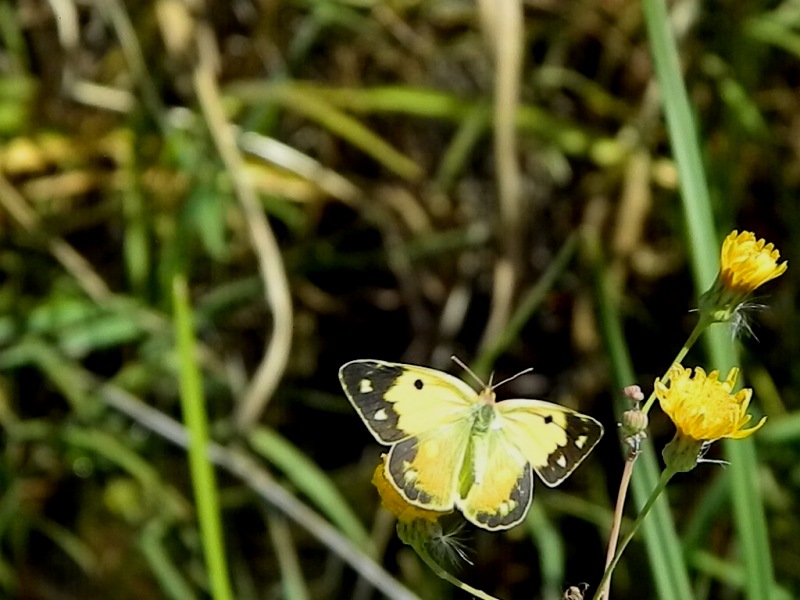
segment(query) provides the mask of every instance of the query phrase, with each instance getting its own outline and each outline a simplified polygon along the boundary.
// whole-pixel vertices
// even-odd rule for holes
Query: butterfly
[[[521,399],[497,401],[491,384],[477,392],[461,379],[436,369],[377,360],[353,360],[339,369],[339,379],[350,402],[378,442],[390,447],[384,468],[386,477],[408,503],[432,511],[449,511],[457,507],[471,523],[488,530],[504,530],[519,524],[526,516],[532,500],[534,484],[532,470],[550,487],[557,486],[569,476],[588,455],[602,437],[604,427],[595,419],[562,406],[541,400]]]

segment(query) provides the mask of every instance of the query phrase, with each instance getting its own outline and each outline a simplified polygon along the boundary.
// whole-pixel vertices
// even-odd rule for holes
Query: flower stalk
[[[599,600],[602,598],[607,598],[607,588],[610,584],[611,577],[621,557],[628,545],[647,516],[658,498],[665,489],[667,485],[676,472],[669,469],[663,470],[659,481],[631,527],[631,531],[626,535],[619,547],[613,559],[606,569],[595,594],[592,600]]]
[[[665,374],[656,380],[651,393],[641,410],[627,411],[623,418],[623,436],[628,452],[619,491],[606,562],[606,570],[595,595],[595,599],[608,598],[612,574],[623,552],[656,500],[676,473],[690,471],[696,466],[711,443],[722,438],[741,439],[750,436],[765,424],[765,416],[755,426],[746,428],[752,417],[747,412],[753,391],[747,388],[733,392],[739,372],[738,368],[731,369],[723,382],[717,370],[707,374],[702,368],[686,369],[681,363],[700,336],[712,323],[731,322],[734,328],[744,322],[742,314],[752,293],[760,286],[784,273],[788,266],[787,262],[779,263],[780,254],[774,245],[756,237],[752,232],[734,230],[723,241],[720,257],[720,270],[712,286],[700,297],[698,322]],[[656,487],[637,518],[632,529],[615,552],[624,504],[639,444],[646,436],[647,414],[657,399],[676,427],[676,435],[662,450],[666,467]],[[637,423],[642,424],[637,432]]]

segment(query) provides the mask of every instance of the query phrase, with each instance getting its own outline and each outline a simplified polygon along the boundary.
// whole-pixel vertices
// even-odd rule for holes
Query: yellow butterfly
[[[373,360],[354,360],[339,369],[339,378],[346,395],[376,440],[390,448],[385,465],[385,476],[409,504],[435,511],[447,511],[458,508],[470,522],[484,529],[501,530],[515,526],[525,518],[533,496],[532,468],[548,487],[557,486],[572,473],[597,444],[603,433],[603,426],[594,418],[546,401],[519,399],[497,402],[491,384],[478,393],[462,380],[441,371],[417,366]]]

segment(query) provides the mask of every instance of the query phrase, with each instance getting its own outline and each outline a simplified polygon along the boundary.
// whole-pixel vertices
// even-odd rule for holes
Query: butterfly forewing
[[[595,419],[562,406],[539,400],[507,400],[498,403],[497,408],[502,417],[502,428],[524,456],[546,485],[553,487],[558,485],[571,474],[588,455],[603,435],[603,426]]]
[[[465,383],[454,377],[433,369],[373,360],[357,360],[344,364],[339,371],[340,381],[347,396],[375,438],[383,444],[392,444],[422,433],[469,417],[470,408],[477,400],[477,394]]]

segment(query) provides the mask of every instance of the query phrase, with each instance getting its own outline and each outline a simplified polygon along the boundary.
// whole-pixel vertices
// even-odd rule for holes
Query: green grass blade
[[[260,81],[240,81],[227,87],[226,95],[244,104],[260,105],[275,102],[303,114],[368,152],[377,160],[383,162],[392,156],[361,145],[330,126],[328,116],[353,120],[344,111],[360,114],[393,114],[463,123],[465,119],[480,117],[491,120],[491,107],[484,99],[470,100],[437,90],[404,86],[384,86],[368,88],[325,87],[301,82],[273,84]],[[625,157],[628,151],[627,147],[614,138],[598,134],[534,105],[521,105],[516,116],[516,124],[520,133],[533,135],[553,145],[562,152],[571,156],[584,156],[598,164],[608,165],[619,164]],[[304,106],[293,104],[293,99],[304,89],[313,90],[313,97],[306,93],[313,103],[320,98],[331,105],[321,110],[325,115],[317,113],[317,105]],[[386,166],[394,171],[404,163],[391,160]],[[357,128],[363,128],[360,122],[356,122]],[[339,121],[340,126],[349,121]],[[413,169],[420,169],[415,163]]]
[[[163,493],[163,489],[156,469],[146,460],[129,447],[125,442],[112,433],[92,428],[86,428],[70,425],[63,428],[62,437],[65,443],[74,448],[93,453],[114,464],[137,480],[147,494]]]
[[[712,283],[718,269],[719,247],[697,133],[685,87],[681,75],[676,45],[670,30],[666,6],[663,0],[643,0],[644,13],[653,54],[656,74],[660,87],[672,147],[678,167],[682,202],[696,288],[700,294]],[[766,523],[758,480],[756,452],[751,438],[726,443],[725,449],[731,465],[728,470],[734,508],[735,522],[746,572],[745,582],[747,597],[754,600],[769,598],[775,586]],[[726,373],[736,362],[736,350],[726,327],[713,326],[704,338],[712,365]]]
[[[285,600],[308,600],[310,596],[299,562],[296,547],[292,538],[290,529],[286,520],[282,515],[268,514],[269,533],[278,562],[281,573],[282,588]]]
[[[566,556],[564,537],[545,511],[540,503],[533,502],[525,523],[533,542],[537,549],[542,581],[542,590],[541,597],[546,598],[558,598],[565,584]]]
[[[86,574],[92,574],[97,572],[100,564],[100,560],[95,550],[87,543],[72,531],[53,520],[44,518],[35,518],[32,522],[33,527],[49,539],[62,551],[73,560],[76,565]]]
[[[249,437],[249,443],[256,452],[264,457],[278,469],[305,495],[348,537],[363,550],[372,553],[369,534],[358,517],[326,474],[300,450],[285,438],[268,428],[258,428]]]
[[[482,105],[476,105],[465,114],[455,134],[448,145],[443,155],[435,176],[433,179],[438,190],[443,192],[450,190],[467,165],[472,152],[489,129],[491,122],[491,113]]]
[[[180,569],[175,563],[171,555],[165,547],[165,536],[167,529],[167,525],[161,518],[150,521],[143,529],[138,540],[139,548],[166,597],[172,600],[196,600],[197,596],[193,592],[190,586],[185,579]]]
[[[175,277],[173,284],[173,295],[178,353],[180,365],[180,394],[184,421],[190,436],[188,449],[190,469],[205,559],[214,600],[233,600],[226,559],[222,531],[219,501],[213,467],[207,456],[208,436],[208,427],[201,376],[195,359],[196,347],[186,281],[181,277]]]
[[[0,555],[0,589],[8,595],[5,597],[17,597],[18,585],[16,571],[11,565],[11,564]]]
[[[778,587],[773,577],[773,570],[768,533],[758,473],[758,462],[755,445],[752,439],[743,439],[736,443],[729,441],[725,442],[726,459],[731,463],[728,469],[736,526],[746,573],[745,586],[748,598],[768,600],[774,598],[773,591]]]
[[[485,377],[492,369],[496,361],[519,337],[525,326],[545,300],[548,294],[569,265],[577,247],[578,235],[572,235],[565,242],[546,270],[536,282],[523,295],[516,310],[502,332],[482,353],[472,366],[472,370],[481,377]]]
[[[299,86],[285,85],[277,88],[276,99],[282,103],[285,108],[297,112],[314,121],[332,133],[339,136],[371,156],[389,170],[407,180],[418,180],[424,172],[413,160],[403,154],[366,126],[330,103],[325,93],[318,93],[312,86]]]
[[[672,148],[679,172],[685,222],[690,242],[706,239],[716,247],[717,239],[714,228],[712,211],[694,119],[690,106],[686,89],[682,81],[679,60],[664,0],[643,0],[643,6],[656,74],[661,93]],[[718,271],[717,252],[710,257],[703,247],[689,243],[696,283],[709,286]]]
[[[759,15],[750,19],[745,28],[746,33],[754,39],[762,43],[778,47],[800,58],[800,36],[793,26],[792,20],[787,18],[783,11],[774,11]]]
[[[771,419],[763,429],[763,435],[759,436],[759,441],[764,444],[787,445],[797,444],[800,439],[800,412],[796,411],[776,419]]]

